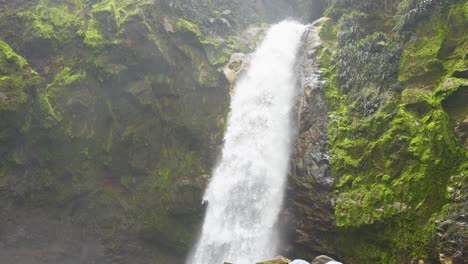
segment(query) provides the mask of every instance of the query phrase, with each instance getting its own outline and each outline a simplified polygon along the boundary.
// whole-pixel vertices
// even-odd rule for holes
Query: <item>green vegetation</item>
[[[26,4],[7,3],[7,8],[0,7],[0,39],[8,40],[8,44],[0,40],[0,134],[0,194],[3,206],[8,206],[7,201],[46,210],[56,217],[63,214],[63,208],[76,206],[76,214],[91,214],[96,224],[99,235],[117,240],[124,234],[133,239],[137,237],[164,245],[164,249],[184,254],[192,243],[200,219],[200,197],[203,190],[203,178],[213,159],[211,150],[221,139],[223,126],[219,126],[219,117],[225,115],[228,92],[217,68],[208,59],[206,48],[212,45],[202,39],[201,29],[194,23],[174,15],[168,20],[175,32],[166,31],[161,21],[166,8],[157,1],[109,0],[88,1],[37,0]],[[214,59],[226,57],[219,46],[215,46]]]
[[[250,36],[207,38],[204,25],[210,22],[207,16],[182,16],[180,9],[168,10],[159,1],[113,0],[84,1],[37,0],[27,4],[11,1],[0,7],[0,149],[0,196],[5,207],[9,201],[45,209],[58,216],[63,208],[74,208],[70,216],[90,214],[102,237],[116,237],[120,234],[141,237],[183,255],[192,242],[202,212],[199,203],[207,171],[211,167],[226,124],[228,88],[219,71],[233,52],[250,51],[263,34],[262,26],[253,25]],[[336,179],[336,222],[345,263],[400,263],[432,258],[435,226],[454,210],[451,201],[464,190],[460,183],[466,180],[466,136],[457,132],[467,115],[466,98],[467,80],[468,4],[460,0],[414,0],[394,1],[332,0],[326,14],[333,19],[325,23],[320,34],[325,44],[320,53],[323,75],[328,80],[325,90],[330,120],[328,130],[330,136],[331,172]],[[211,9],[214,18],[222,18],[221,12]]]
[[[179,18],[175,23],[175,29],[178,31],[184,32],[188,32],[192,33],[197,37],[201,40],[202,34],[198,26],[195,24],[191,22],[181,18]]]
[[[81,10],[82,6],[81,2],[76,1],[70,4],[56,4],[50,0],[40,0],[34,9],[18,13],[18,16],[31,21],[28,33],[38,38],[39,38],[61,42],[67,42],[75,39],[77,36],[82,34],[83,20],[78,14]]]
[[[467,25],[464,13],[464,3],[459,1],[448,7],[434,4],[421,7],[425,11],[410,20],[401,21],[407,0],[397,6],[385,8],[399,11],[395,15],[396,26],[385,25],[382,29],[369,23],[385,7],[368,5],[364,2],[348,5],[341,5],[341,1],[334,1],[328,12],[334,18],[323,27],[321,34],[325,43],[320,55],[324,76],[328,81],[325,92],[331,119],[329,125],[331,162],[332,175],[337,179],[336,224],[339,229],[342,252],[347,263],[397,263],[431,258],[434,250],[431,245],[435,229],[435,221],[444,218],[444,207],[449,202],[446,198],[450,179],[466,170],[466,150],[455,136],[453,124],[454,113],[445,111],[454,94],[465,88],[466,80],[451,77],[458,67],[465,69]],[[408,40],[405,33],[398,33],[404,28],[405,32],[413,31],[416,36]],[[468,113],[455,113],[461,121]],[[440,15],[434,10],[446,10]],[[387,32],[393,26],[396,31]],[[343,11],[344,7],[354,9]],[[426,3],[438,1],[422,1]]]
[[[20,107],[24,107],[26,103],[30,100],[28,94],[32,92],[31,90],[33,85],[37,84],[37,73],[30,69],[26,60],[22,57],[15,53],[11,47],[6,43],[0,40],[0,111],[18,111]]]

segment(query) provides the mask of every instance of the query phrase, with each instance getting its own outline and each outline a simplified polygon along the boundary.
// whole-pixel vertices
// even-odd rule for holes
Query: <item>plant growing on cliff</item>
[[[406,30],[414,26],[416,22],[422,18],[424,18],[436,13],[440,13],[445,11],[449,7],[451,3],[456,2],[456,0],[404,0],[399,3],[397,12],[395,16],[396,18],[396,23],[395,30],[400,31]]]
[[[460,174],[466,164],[466,151],[454,135],[453,119],[467,116],[454,110],[448,111],[446,106],[454,103],[452,94],[458,94],[466,82],[453,77],[454,68],[467,68],[459,63],[467,56],[460,49],[466,46],[466,20],[463,21],[465,4],[458,0],[456,4],[439,1],[407,1],[401,2],[397,17],[401,18],[405,8],[414,9],[413,3],[420,9],[412,22],[408,20],[404,30],[389,24],[402,22],[389,20],[387,15],[381,19],[382,6],[375,6],[367,9],[362,5],[349,1],[339,7],[352,9],[345,15],[337,13],[340,18],[325,26],[322,30],[338,30],[336,40],[324,31],[326,47],[321,51],[321,59],[324,75],[328,80],[325,91],[330,119],[329,128],[332,175],[337,179],[336,223],[339,227],[343,252],[349,263],[375,262],[384,263],[396,263],[431,258],[435,249],[431,245],[435,230],[436,220],[444,217],[443,211],[447,203],[446,194],[451,176]],[[390,23],[384,27],[369,25],[374,20]],[[406,30],[412,30],[413,37],[400,33]],[[443,11],[440,15],[437,10]]]

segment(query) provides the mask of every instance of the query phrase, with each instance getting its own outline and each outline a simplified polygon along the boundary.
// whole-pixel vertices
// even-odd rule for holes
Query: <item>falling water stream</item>
[[[282,204],[291,149],[292,133],[292,110],[296,92],[295,64],[302,34],[307,27],[293,21],[285,21],[271,27],[268,31],[264,40],[253,55],[250,66],[236,84],[231,103],[231,112],[225,137],[221,160],[215,170],[211,181],[203,198],[209,203],[199,240],[187,262],[191,264],[221,264],[226,261],[238,264],[250,264],[263,259],[275,257],[278,238],[278,231],[275,226]]]

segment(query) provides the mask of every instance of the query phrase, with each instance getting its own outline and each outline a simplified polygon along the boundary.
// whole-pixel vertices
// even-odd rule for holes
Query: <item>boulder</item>
[[[232,54],[230,59],[227,65],[224,67],[223,71],[228,81],[232,84],[236,83],[235,82],[246,67],[247,63],[248,65],[248,58],[250,57],[245,54],[241,53],[235,53],[233,54]]]
[[[288,259],[281,256],[279,256],[274,259],[260,262],[256,263],[257,264],[287,264],[291,262],[292,261]]]
[[[325,255],[321,255],[321,256],[316,257],[312,262],[311,264],[339,264],[341,263],[334,260],[334,259]]]

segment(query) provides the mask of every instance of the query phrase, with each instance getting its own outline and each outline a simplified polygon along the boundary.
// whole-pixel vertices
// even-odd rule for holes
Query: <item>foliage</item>
[[[432,14],[441,13],[445,11],[449,6],[452,3],[456,2],[456,0],[404,0],[399,3],[398,7],[398,11],[396,14],[396,20],[397,20],[395,28],[398,31],[402,31],[407,29],[415,25],[417,21],[423,18],[431,16]]]
[[[462,62],[465,58],[466,28],[462,2],[447,6],[444,13],[438,14],[433,10],[442,10],[427,1],[425,8],[426,15],[418,16],[413,25],[409,22],[405,30],[414,30],[414,37],[410,39],[398,32],[376,31],[376,27],[369,26],[376,16],[385,16],[380,13],[382,7],[359,4],[352,1],[334,1],[335,6],[327,11],[338,16],[321,31],[337,29],[335,39],[327,37],[320,55],[323,75],[327,80],[325,91],[330,120],[329,125],[331,165],[332,174],[337,180],[335,213],[342,251],[347,263],[400,263],[429,258],[435,249],[431,247],[437,218],[443,217],[443,209],[448,202],[446,194],[452,176],[459,174],[466,164],[466,151],[454,135],[453,118],[465,117],[467,113],[448,112],[446,107],[466,82],[452,77],[457,68],[466,68]],[[347,15],[340,14],[340,8],[348,8]],[[451,85],[444,84],[443,79],[450,80]],[[329,36],[329,32],[320,32],[324,36]]]
[[[25,105],[30,100],[28,94],[32,92],[31,87],[35,81],[37,85],[37,73],[30,69],[26,60],[22,57],[15,53],[11,47],[6,43],[0,40],[0,66],[1,64],[0,73],[0,111],[18,111],[20,107]]]
[[[195,24],[191,22],[181,18],[178,18],[175,24],[175,29],[178,31],[184,32],[188,32],[193,33],[196,37],[201,38],[202,36],[202,34],[198,26]]]
[[[349,90],[354,87],[365,87],[367,83],[372,82],[380,86],[392,80],[396,77],[398,70],[395,66],[398,61],[400,52],[398,45],[390,40],[381,32],[377,32],[359,40],[354,44],[342,46],[342,49],[338,52],[337,57],[339,62],[338,67],[340,80],[344,82],[345,89]]]
[[[98,226],[98,232],[104,237],[112,237],[117,233],[163,243],[165,248],[184,254],[192,242],[202,209],[199,202],[203,186],[199,179],[207,170],[214,158],[213,146],[221,139],[223,126],[219,124],[220,116],[225,116],[227,89],[220,89],[226,85],[216,67],[208,59],[206,47],[221,49],[220,45],[211,45],[202,38],[202,31],[197,24],[174,15],[158,1],[110,0],[86,1],[39,0],[19,3],[7,2],[8,8],[0,7],[0,39],[8,39],[9,45],[0,40],[0,142],[0,195],[4,200],[21,201],[22,205],[42,208],[60,216],[64,207],[75,207],[72,217],[79,223]],[[162,24],[163,15],[175,30],[166,30]],[[219,51],[219,57],[213,56],[214,61],[227,56]],[[3,103],[8,96],[8,104]]]
[[[39,38],[64,42],[73,40],[77,36],[82,34],[83,21],[82,17],[78,15],[81,5],[76,6],[77,1],[70,4],[72,5],[64,4],[60,4],[58,5],[49,0],[40,0],[38,4],[32,10],[19,13],[19,17],[31,20],[31,27],[28,29],[30,34]]]

